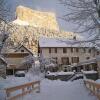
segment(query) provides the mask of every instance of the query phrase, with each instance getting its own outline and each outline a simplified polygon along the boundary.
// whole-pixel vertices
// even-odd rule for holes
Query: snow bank
[[[73,75],[75,73],[73,72],[65,72],[62,71],[57,73],[59,75]]]
[[[63,75],[73,75],[75,73],[73,72],[62,72],[64,71],[58,72],[52,72],[48,71],[46,75],[50,76],[54,76]]]
[[[41,77],[39,76],[34,75],[34,76],[31,74],[29,73],[24,76],[26,77],[18,77],[12,76],[8,76],[7,79],[1,80],[0,81],[0,89],[3,89],[9,87],[16,86],[30,82],[41,80]]]

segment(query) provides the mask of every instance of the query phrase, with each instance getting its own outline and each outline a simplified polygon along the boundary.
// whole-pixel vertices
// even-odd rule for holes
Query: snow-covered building
[[[33,54],[29,49],[28,50],[25,46],[21,45],[16,48],[11,52],[3,53],[2,54],[6,60],[7,62],[7,74],[13,74],[16,72],[14,71],[21,70],[28,70],[27,66],[24,65],[23,67],[23,64],[22,64],[24,60],[27,56],[33,56]]]
[[[97,59],[98,58],[92,58],[84,61],[80,61],[82,62],[76,63],[78,64],[74,66],[73,69],[77,71],[83,71],[81,70],[86,71],[91,71],[92,70],[97,71],[98,70]]]
[[[99,51],[97,51],[92,43],[82,43],[76,42],[76,40],[74,39],[70,40],[72,39],[56,38],[43,38],[45,37],[39,39],[39,51],[40,55],[41,55],[45,58],[52,58],[56,59],[57,64],[60,65],[74,65],[80,62],[93,58],[100,53],[97,52]]]
[[[20,67],[21,64],[24,58],[25,57],[29,55],[28,53],[3,53],[4,58],[6,59],[7,65],[7,69],[6,70],[7,74],[14,74],[16,70],[24,70],[27,68],[24,68]]]
[[[77,65],[73,66],[73,69],[79,71],[87,72],[88,74],[88,72],[91,73],[89,72],[93,73],[93,71],[98,73],[98,77],[100,78],[100,55],[99,55],[95,57],[91,59],[90,59],[77,63]]]

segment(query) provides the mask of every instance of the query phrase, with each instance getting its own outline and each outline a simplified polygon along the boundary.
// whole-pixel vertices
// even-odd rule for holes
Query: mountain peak
[[[13,20],[14,24],[23,25],[27,25],[37,27],[44,28],[52,30],[59,30],[59,28],[58,24],[56,20],[56,16],[55,13],[51,12],[43,12],[35,10],[29,9],[31,8],[25,7],[20,5],[20,7],[19,5],[16,9],[16,18],[17,18],[14,22]]]

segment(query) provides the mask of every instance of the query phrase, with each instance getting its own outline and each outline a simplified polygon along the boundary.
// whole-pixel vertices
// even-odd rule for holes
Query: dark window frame
[[[97,55],[99,55],[100,53],[99,51],[97,51]]]
[[[72,58],[72,63],[79,63],[79,57],[72,57],[71,60]],[[76,59],[77,59],[77,60],[76,61]]]
[[[51,48],[49,48],[49,53],[51,53]]]
[[[63,48],[63,53],[67,53],[67,48]]]
[[[71,50],[72,53],[74,51],[72,47]]]
[[[78,53],[79,52],[79,48],[76,48],[76,52]]]
[[[86,48],[83,48],[84,53],[86,53]]]
[[[57,48],[55,48],[55,53],[57,53]]]
[[[69,59],[69,57],[61,57],[62,64],[69,65],[70,64]]]
[[[22,48],[21,52],[25,52]]]
[[[91,58],[90,57],[86,57],[87,60]]]
[[[91,53],[91,49],[90,50],[89,48],[88,53]]]

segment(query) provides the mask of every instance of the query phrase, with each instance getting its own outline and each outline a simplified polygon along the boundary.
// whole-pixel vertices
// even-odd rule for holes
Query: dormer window
[[[24,50],[21,50],[21,52],[24,52]]]

